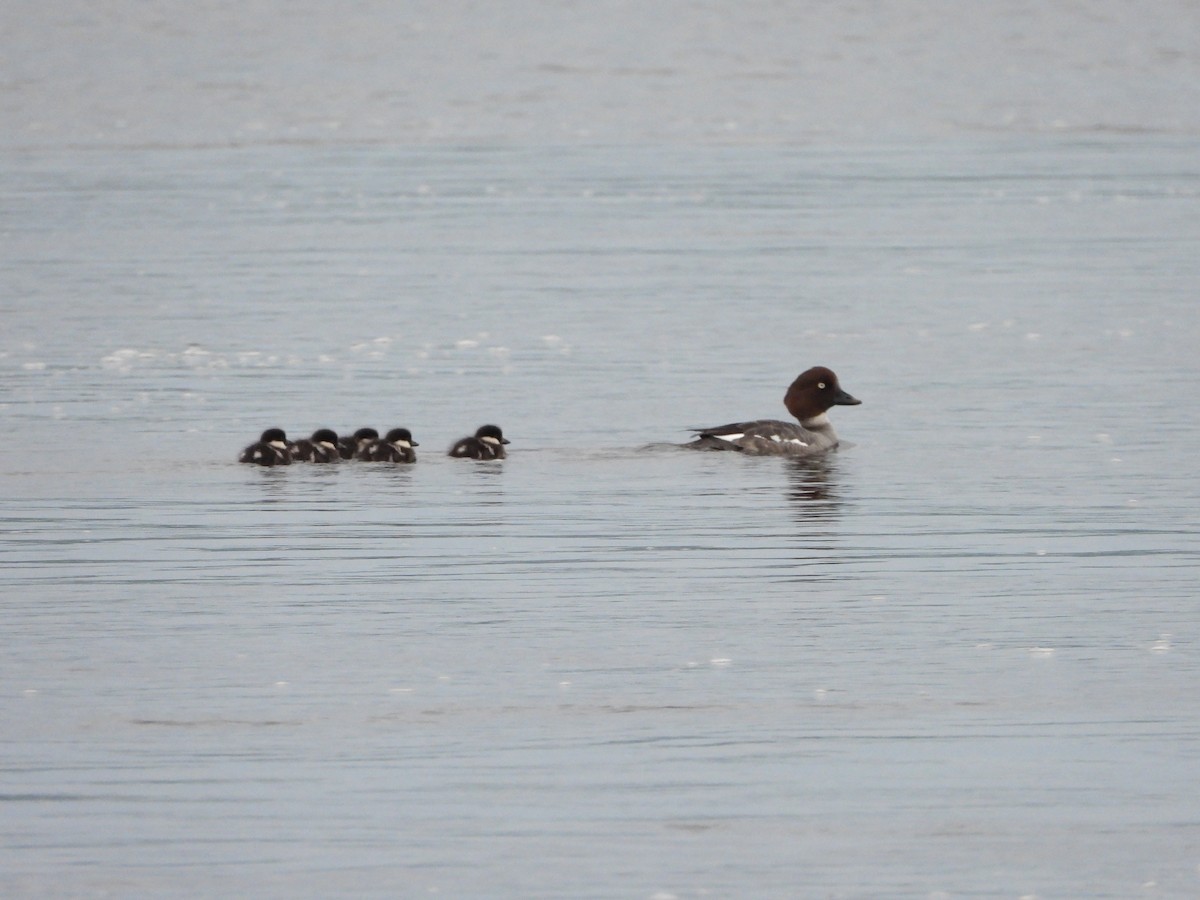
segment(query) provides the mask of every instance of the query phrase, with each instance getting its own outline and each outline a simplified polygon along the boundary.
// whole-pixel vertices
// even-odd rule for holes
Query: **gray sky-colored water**
[[[372,0],[349,5],[302,2],[13,2],[0,9],[5,48],[0,81],[0,140],[12,147],[72,144],[173,145],[362,141],[408,143],[801,141],[935,138],[969,132],[1152,132],[1193,134],[1200,128],[1200,5],[1182,0],[1139,5],[1118,0],[960,3],[949,0],[896,0],[880,3],[771,2],[727,3],[659,2],[389,3]]]

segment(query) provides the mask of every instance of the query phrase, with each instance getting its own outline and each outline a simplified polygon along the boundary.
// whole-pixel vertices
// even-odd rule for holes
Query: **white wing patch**
[[[734,442],[743,437],[745,433],[730,433],[728,434],[714,434],[711,436],[730,442]]]

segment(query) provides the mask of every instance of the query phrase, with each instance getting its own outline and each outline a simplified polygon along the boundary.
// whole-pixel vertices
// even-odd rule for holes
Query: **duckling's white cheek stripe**
[[[486,437],[481,438],[482,441],[489,444],[498,446],[500,443],[498,439],[488,436],[484,436]]]

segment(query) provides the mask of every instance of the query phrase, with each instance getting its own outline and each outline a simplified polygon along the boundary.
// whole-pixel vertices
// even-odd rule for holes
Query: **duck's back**
[[[755,455],[805,456],[823,452],[836,446],[838,440],[827,420],[821,427],[807,428],[797,424],[778,420],[756,420],[707,428],[694,429],[697,433],[697,439],[685,446],[692,449],[713,450],[733,450]]]
[[[466,437],[455,443],[448,452],[450,457],[477,459],[490,459],[494,458],[487,444],[475,437]]]

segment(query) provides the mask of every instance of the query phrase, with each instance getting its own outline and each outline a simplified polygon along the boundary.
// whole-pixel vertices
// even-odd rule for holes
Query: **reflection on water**
[[[787,497],[798,520],[803,521],[828,519],[837,517],[842,498],[839,488],[839,469],[838,450],[816,457],[784,460],[788,486]]]

